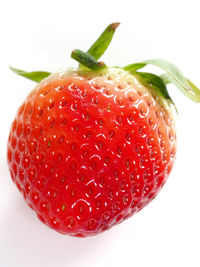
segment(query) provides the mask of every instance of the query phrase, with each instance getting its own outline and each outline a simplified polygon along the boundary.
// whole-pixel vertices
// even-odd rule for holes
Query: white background
[[[172,86],[169,90],[174,97],[179,113],[176,120],[178,136],[178,152],[175,166],[167,183],[156,199],[147,207],[135,216],[101,235],[92,238],[80,239],[60,235],[44,226],[25,203],[10,179],[6,159],[6,146],[9,128],[18,107],[35,84],[30,81],[17,76],[8,69],[8,65],[27,70],[41,70],[54,71],[58,69],[76,64],[70,57],[71,49],[78,48],[86,51],[93,42],[109,23],[119,21],[121,24],[111,45],[103,58],[108,65],[115,65],[122,66],[140,60],[160,57],[177,64],[183,72],[187,76],[200,86],[200,40],[199,36],[200,20],[198,0],[183,1],[173,0],[163,1],[159,0],[121,1],[112,0],[90,1],[86,0],[76,1],[9,0],[1,2],[0,19],[1,30],[0,53],[0,71],[1,75],[0,84],[0,267],[86,267],[96,267],[105,266],[114,267],[123,266],[152,267],[187,266],[200,267],[200,246],[200,152],[200,104],[194,104],[183,96]]]

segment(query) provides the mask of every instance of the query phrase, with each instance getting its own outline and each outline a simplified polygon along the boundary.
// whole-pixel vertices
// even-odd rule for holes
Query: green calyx
[[[50,72],[40,71],[28,72],[18,69],[14,68],[10,66],[10,69],[15,73],[28,79],[32,80],[36,82],[39,82],[50,75],[51,74]]]
[[[168,92],[167,85],[169,84],[173,84],[186,96],[195,102],[200,102],[200,89],[195,86],[189,79],[185,78],[179,69],[173,64],[161,59],[153,59],[128,65],[122,68],[133,75],[138,79],[140,83],[150,87],[153,92],[162,99],[166,100],[169,105],[174,104]],[[89,48],[87,52],[84,52],[78,49],[73,50],[71,54],[72,58],[79,62],[79,69],[85,69],[93,71],[98,71],[108,67],[106,65],[103,61],[98,61],[99,59],[104,53],[108,47],[114,35],[115,31],[119,25],[118,21],[109,25],[90,48]],[[10,67],[12,71],[13,71],[17,74],[37,82],[39,82],[50,75],[52,73],[43,71],[28,72],[17,69]],[[159,76],[152,73],[146,72],[141,72],[140,70],[149,64],[150,64],[160,68],[165,72]]]
[[[173,64],[165,60],[161,59],[154,59],[150,60],[147,60],[140,63],[137,63],[129,65],[125,67],[123,69],[132,73],[140,73],[138,70],[144,67],[149,64],[153,65],[162,69],[165,72],[161,75],[155,77],[154,81],[159,82],[160,78],[162,80],[165,85],[170,84],[170,83],[175,85],[183,94],[195,102],[200,102],[200,91],[191,81],[184,77],[184,76],[180,70]],[[168,96],[164,96],[169,100],[170,100],[169,95],[167,92]],[[163,90],[162,86],[158,86],[162,92]],[[150,80],[150,84],[155,85],[153,84],[152,84]],[[144,76],[144,80],[145,82],[145,78]],[[166,89],[167,91],[167,86]]]

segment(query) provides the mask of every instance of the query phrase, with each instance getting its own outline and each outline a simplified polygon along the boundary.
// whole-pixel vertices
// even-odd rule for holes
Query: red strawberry
[[[190,81],[186,79],[174,65],[162,60],[152,60],[129,65],[124,68],[109,68],[102,62],[97,61],[106,49],[111,40],[118,23],[114,23],[109,26],[89,50],[85,53],[79,50],[73,50],[72,57],[82,64],[76,69],[68,69],[51,75],[47,72],[28,72],[12,69],[19,74],[36,81],[41,81],[29,95],[19,109],[11,128],[8,144],[8,163],[12,179],[22,193],[26,201],[44,223],[61,233],[76,236],[86,236],[98,234],[129,217],[149,203],[157,194],[168,177],[174,162],[176,151],[176,136],[172,114],[170,107],[172,103],[165,84],[172,82],[188,96],[194,100],[200,103],[200,91]],[[137,71],[149,63],[156,65],[164,69],[167,73],[159,77],[153,74]]]

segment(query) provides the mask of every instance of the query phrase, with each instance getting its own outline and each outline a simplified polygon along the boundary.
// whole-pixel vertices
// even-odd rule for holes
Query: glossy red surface
[[[30,94],[20,108],[12,125],[8,143],[8,161],[12,179],[22,193],[26,201],[38,215],[39,219],[52,228],[63,234],[67,233],[76,236],[85,236],[97,234],[124,220],[147,205],[156,195],[167,179],[173,164],[176,152],[176,141],[174,125],[165,109],[161,107],[144,87],[138,86],[125,80],[121,83],[107,76],[92,78],[70,74],[66,77],[58,77],[42,83]]]

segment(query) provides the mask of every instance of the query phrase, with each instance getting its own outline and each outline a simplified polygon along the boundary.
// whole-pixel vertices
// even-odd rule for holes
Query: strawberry
[[[40,220],[47,225],[60,233],[80,237],[84,237],[98,234],[121,222],[146,206],[158,193],[166,181],[173,166],[176,154],[176,134],[173,116],[171,108],[174,104],[168,92],[166,84],[173,83],[187,96],[196,102],[200,102],[200,91],[194,84],[183,76],[179,69],[170,63],[163,60],[150,60],[128,65],[123,68],[116,67],[112,68],[106,66],[104,62],[97,60],[102,56],[109,44],[119,23],[110,24],[90,49],[86,52],[79,50],[73,50],[71,57],[80,63],[78,68],[70,68],[52,74],[48,72],[27,72],[12,68],[14,72],[39,83],[26,99],[19,109],[11,127],[8,143],[8,164],[12,179],[28,204],[37,214]],[[165,73],[160,76],[140,70],[148,64],[152,64],[163,69]]]

